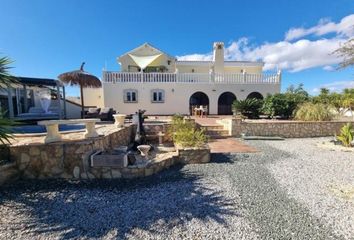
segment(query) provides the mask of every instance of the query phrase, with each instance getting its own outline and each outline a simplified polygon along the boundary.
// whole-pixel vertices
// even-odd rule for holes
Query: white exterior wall
[[[209,67],[209,65],[204,66],[192,65],[178,65],[177,63],[177,68],[179,73],[193,73],[191,72],[198,73],[209,73],[210,71],[210,67],[212,66],[211,63]]]
[[[83,89],[84,101],[84,106],[91,106],[104,107],[103,94],[103,88],[85,88]],[[80,101],[80,106],[81,104],[81,99]]]
[[[221,94],[225,92],[231,92],[239,99],[244,99],[252,92],[259,92],[265,97],[268,93],[272,94],[280,91],[280,84],[221,84],[171,83],[103,83],[104,99],[104,105],[107,107],[113,107],[118,113],[130,114],[134,113],[139,109],[146,109],[148,115],[166,115],[178,113],[183,114],[189,114],[189,100],[192,94],[199,91],[203,92],[209,97],[209,114],[217,114],[218,108],[218,99]],[[133,89],[138,91],[138,103],[124,103],[123,98],[123,91],[127,89]],[[165,103],[151,103],[151,89],[163,89],[165,92]]]

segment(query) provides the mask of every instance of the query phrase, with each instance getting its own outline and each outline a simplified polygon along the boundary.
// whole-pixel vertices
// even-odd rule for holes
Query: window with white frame
[[[128,90],[124,90],[124,102],[127,103],[134,103],[138,102],[138,95],[137,90],[131,89],[126,89]]]
[[[164,103],[165,99],[165,91],[161,89],[153,89],[151,92],[151,102],[154,103]]]

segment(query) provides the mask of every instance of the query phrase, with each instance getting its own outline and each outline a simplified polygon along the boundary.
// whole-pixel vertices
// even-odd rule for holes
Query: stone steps
[[[228,130],[224,130],[224,127],[221,125],[209,125],[205,126],[201,126],[200,128],[205,130],[206,135],[209,136],[210,139],[216,139],[229,137],[229,133]]]
[[[206,126],[200,126],[200,128],[206,130],[204,131],[208,131],[211,130],[209,131],[220,130],[224,130],[223,126],[221,125],[210,125]]]
[[[224,131],[207,131],[206,133],[207,137],[208,135],[210,139],[214,139],[225,138],[229,137],[228,131],[226,130],[222,130]]]

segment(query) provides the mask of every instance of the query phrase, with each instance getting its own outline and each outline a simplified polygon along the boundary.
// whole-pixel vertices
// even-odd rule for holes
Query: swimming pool
[[[44,133],[47,131],[46,130],[45,126],[35,125],[21,125],[13,127],[11,129],[14,134],[31,134]],[[59,131],[77,131],[86,129],[84,124],[60,124],[59,127]]]

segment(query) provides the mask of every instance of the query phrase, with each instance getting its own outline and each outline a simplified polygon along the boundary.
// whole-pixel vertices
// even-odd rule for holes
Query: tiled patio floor
[[[196,123],[200,124],[202,126],[208,126],[219,125],[215,122],[218,120],[220,120],[226,118],[232,118],[232,116],[228,115],[210,115],[206,117],[200,117],[194,116],[191,118],[195,119]]]
[[[250,153],[257,152],[259,151],[255,148],[250,146],[234,138],[230,137],[231,138],[211,139],[208,144],[211,150],[211,153]]]

